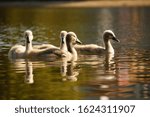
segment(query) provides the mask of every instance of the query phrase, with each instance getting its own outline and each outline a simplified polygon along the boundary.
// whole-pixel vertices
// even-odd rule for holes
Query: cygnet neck
[[[109,53],[114,54],[114,50],[110,41],[110,39],[104,39],[105,47],[106,53],[111,54]]]
[[[60,45],[60,49],[63,51],[68,51],[65,38],[62,38],[61,41]]]
[[[72,54],[73,60],[77,60],[77,52],[74,47],[72,43],[73,42],[68,41],[70,42],[66,42],[67,46],[68,53],[69,52]]]
[[[32,41],[28,42],[26,42],[26,52],[24,53],[29,54],[32,49],[33,49],[32,46]]]

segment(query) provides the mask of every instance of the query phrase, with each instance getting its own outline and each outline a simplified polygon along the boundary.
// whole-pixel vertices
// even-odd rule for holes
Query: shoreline
[[[61,2],[63,1],[57,2],[2,2],[0,3],[0,7],[40,7],[57,8],[91,8],[108,7],[150,7],[150,0],[142,0],[144,1],[137,0],[131,1],[133,0],[125,0],[117,1],[119,0],[110,1],[112,0],[109,0],[105,1],[71,1],[69,2],[65,1]]]

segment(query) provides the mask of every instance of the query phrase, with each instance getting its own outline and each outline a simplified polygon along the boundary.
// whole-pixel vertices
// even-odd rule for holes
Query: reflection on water
[[[32,84],[34,83],[34,79],[33,68],[35,69],[36,68],[42,68],[46,67],[46,64],[44,64],[39,61],[31,61],[28,59],[16,59],[11,61],[13,64],[13,69],[15,69],[15,72],[18,73],[24,73],[25,75],[25,77],[24,82],[28,84]],[[79,75],[79,71],[76,69],[74,69],[76,65],[76,63],[72,61],[71,63],[68,63],[67,60],[62,60],[60,63],[61,68],[60,69],[60,73],[62,77],[62,81],[77,81],[77,76]]]
[[[76,9],[66,8],[28,8],[30,9],[22,8],[15,8],[0,8],[0,74],[0,99],[99,99],[103,100],[114,99],[150,99],[150,50],[149,41],[150,35],[150,19],[149,8],[135,8],[95,8],[91,9],[85,8]],[[18,43],[24,44],[23,33],[27,29],[32,29],[34,36],[33,44],[51,43],[59,47],[59,32],[62,30],[73,31],[77,34],[79,39],[84,43],[97,43],[103,46],[102,33],[105,29],[112,29],[121,42],[119,43],[112,43],[115,50],[115,55],[79,55],[79,60],[76,62],[67,62],[66,60],[50,61],[49,58],[32,60],[30,59],[9,60],[7,54],[11,46]]]
[[[74,68],[76,67],[76,63],[73,61],[70,63],[69,63],[65,60],[63,60],[61,68],[61,74],[63,78],[62,81],[67,81],[65,80],[73,81],[77,81],[78,78],[76,77],[79,75],[79,71],[75,70]]]
[[[26,71],[25,78],[25,83],[31,84],[34,83],[33,74],[33,69],[32,62],[29,62],[27,59],[25,63],[26,64],[26,68],[25,73]]]

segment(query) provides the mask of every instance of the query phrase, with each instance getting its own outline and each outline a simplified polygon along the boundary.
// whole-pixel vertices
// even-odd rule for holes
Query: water
[[[122,99],[120,100],[129,99],[150,99],[150,34],[150,20],[149,7],[141,8],[143,7],[137,8],[136,7],[130,8],[78,8],[22,8],[6,7],[4,8],[0,8],[0,95],[0,99],[66,99]],[[23,33],[27,29],[32,29],[34,36],[34,40],[33,44],[51,43],[59,47],[59,34],[61,30],[73,31],[77,34],[79,39],[84,43],[96,43],[103,46],[102,34],[105,29],[112,29],[121,42],[112,44],[116,52],[114,56],[97,55],[85,55],[87,56],[80,55],[78,61],[73,63],[66,63],[59,60],[54,62],[51,61],[47,58],[43,60],[37,58],[33,60],[27,59],[26,60],[22,59],[13,61],[10,61],[7,54],[11,46],[17,43],[24,44]]]

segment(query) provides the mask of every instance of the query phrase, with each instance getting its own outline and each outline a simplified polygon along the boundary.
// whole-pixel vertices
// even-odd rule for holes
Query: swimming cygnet
[[[34,57],[40,55],[48,54],[47,52],[47,48],[45,49],[39,49],[35,48],[35,50],[32,46],[32,44],[33,36],[32,31],[28,30],[26,30],[24,34],[25,38],[25,46],[20,45],[16,45],[14,46],[10,49],[8,54],[9,58],[15,59],[16,58],[21,58],[30,57]]]
[[[75,45],[75,49],[81,53],[82,55],[82,53],[85,54],[96,54],[106,53],[110,54],[108,53],[114,54],[114,50],[112,46],[110,41],[111,39],[115,41],[120,42],[116,37],[114,33],[110,30],[105,30],[103,34],[103,38],[105,46],[106,47],[102,47],[95,44],[80,45]]]
[[[49,54],[49,58],[50,56],[53,60],[58,58],[62,58],[63,60],[70,61],[76,61],[78,57],[77,53],[74,47],[74,45],[78,43],[79,44],[81,44],[81,41],[79,40],[74,32],[68,32],[66,36],[65,35],[63,39],[61,39],[60,45],[60,49],[55,49],[49,48],[44,51],[45,53]]]
[[[24,34],[25,38],[25,46],[19,45],[15,45],[12,47],[11,48],[9,51],[8,56],[11,58],[21,58],[25,56],[27,54],[32,50],[32,42],[33,36],[31,31],[30,30],[26,30]]]
[[[78,57],[77,52],[74,47],[74,45],[78,43],[79,44],[83,43],[78,39],[76,34],[73,32],[68,32],[66,36],[66,40],[67,52],[64,53],[64,54],[66,57],[67,58],[69,59],[67,60],[76,61]]]

